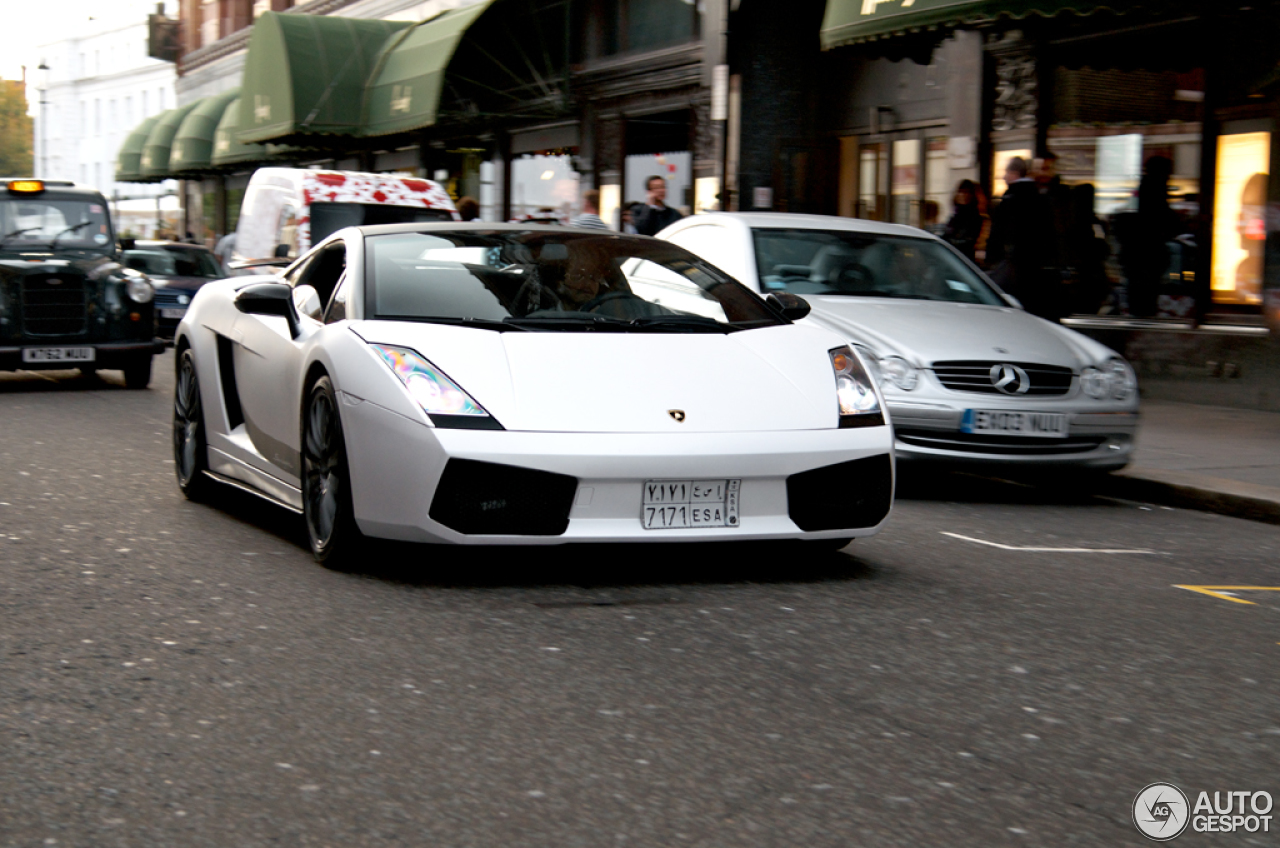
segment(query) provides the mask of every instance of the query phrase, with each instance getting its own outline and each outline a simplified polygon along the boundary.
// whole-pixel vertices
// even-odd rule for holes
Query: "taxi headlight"
[[[143,304],[150,302],[154,296],[154,289],[152,285],[148,280],[137,277],[130,277],[126,282],[125,286],[128,297],[136,303]]]

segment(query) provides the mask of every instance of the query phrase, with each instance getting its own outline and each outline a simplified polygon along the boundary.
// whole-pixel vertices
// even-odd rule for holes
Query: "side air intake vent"
[[[892,460],[885,454],[823,467],[792,475],[787,480],[789,516],[802,531],[868,528],[878,524],[888,513],[892,502],[893,474]]]
[[[577,479],[571,476],[499,464],[463,459],[449,459],[440,480],[429,513],[431,518],[460,533],[471,535],[512,535],[553,536],[563,534],[568,527],[569,515],[577,489]]]

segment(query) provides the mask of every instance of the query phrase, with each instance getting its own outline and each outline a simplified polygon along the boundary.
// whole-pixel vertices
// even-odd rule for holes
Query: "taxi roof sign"
[[[45,189],[45,184],[43,180],[27,179],[21,179],[19,180],[13,180],[8,183],[8,188],[10,192],[32,193],[43,192]]]

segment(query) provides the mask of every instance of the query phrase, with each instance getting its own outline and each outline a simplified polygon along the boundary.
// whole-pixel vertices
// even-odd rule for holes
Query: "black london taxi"
[[[78,368],[86,373],[105,368],[123,370],[127,387],[141,390],[149,384],[153,355],[164,350],[163,342],[157,342],[153,285],[144,274],[124,266],[106,201],[101,192],[69,182],[28,179],[0,180],[0,370],[40,370]]]

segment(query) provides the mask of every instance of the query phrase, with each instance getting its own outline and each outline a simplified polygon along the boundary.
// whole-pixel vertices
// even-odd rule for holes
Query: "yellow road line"
[[[1280,591],[1280,587],[1246,586],[1201,586],[1174,584],[1175,588],[1180,588],[1228,601],[1249,605],[1253,605],[1255,602],[1227,595],[1221,592],[1234,591]]]

